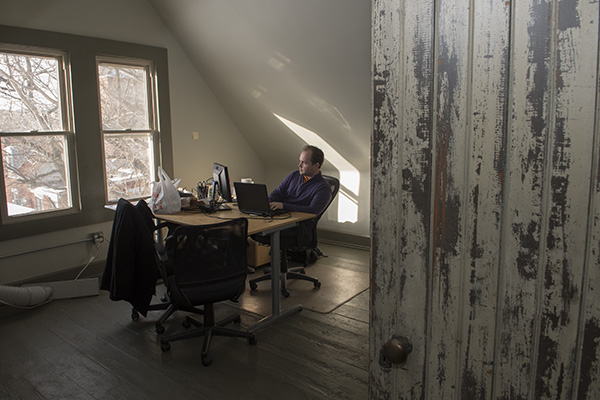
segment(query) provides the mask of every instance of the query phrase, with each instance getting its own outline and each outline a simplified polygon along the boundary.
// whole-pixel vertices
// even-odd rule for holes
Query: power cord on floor
[[[74,280],[78,280],[83,273],[95,259],[97,256],[99,252],[99,247],[98,242],[94,241],[93,243],[95,248],[95,251],[91,256],[89,260],[85,266],[84,266]],[[102,233],[101,236],[100,236],[102,240],[106,240]]]
[[[33,309],[50,302],[54,299],[53,294],[53,288],[49,286],[25,286],[25,287],[5,285],[0,285],[0,303],[12,307],[23,309]],[[92,241],[95,249],[86,265],[80,271],[74,280],[78,280],[85,271],[97,257],[99,253],[99,244],[107,239],[101,234]]]

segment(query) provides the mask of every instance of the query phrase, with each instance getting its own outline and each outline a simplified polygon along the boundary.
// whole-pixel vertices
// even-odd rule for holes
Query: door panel
[[[600,308],[592,299],[600,280],[600,210],[598,78],[598,3],[569,1],[512,3],[491,1],[407,2],[380,0],[373,4],[373,39],[374,121],[372,141],[372,240],[371,399],[451,399],[599,398]],[[388,368],[379,364],[381,347],[394,335],[407,336],[413,348],[405,363]]]
[[[399,1],[375,4],[373,12],[375,31],[381,30],[382,34],[374,36],[373,56],[374,60],[374,128],[372,140],[372,187],[381,189],[373,200],[371,236],[373,277],[370,293],[376,306],[371,308],[371,346],[372,368],[381,373],[372,374],[371,399],[401,398],[421,398],[424,392],[422,385],[426,359],[425,347],[421,346],[414,347],[402,376],[403,387],[398,387],[397,375],[379,366],[380,349],[395,334],[409,337],[415,343],[425,343],[427,335],[427,305],[425,295],[431,282],[426,267],[429,263],[431,155],[432,84],[429,78],[434,70],[433,47],[433,2],[429,0],[404,4],[401,11]],[[377,13],[378,6],[390,6],[389,11]],[[404,54],[399,51],[400,46],[415,50]],[[411,57],[411,63],[400,63],[401,57]],[[405,25],[406,20],[420,21],[419,24]],[[397,29],[382,31],[391,25]],[[404,134],[411,131],[410,137]]]

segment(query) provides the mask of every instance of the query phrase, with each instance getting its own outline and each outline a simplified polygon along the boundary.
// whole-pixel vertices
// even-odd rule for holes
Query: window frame
[[[0,141],[4,137],[64,136],[66,144],[67,167],[68,175],[67,183],[71,203],[71,207],[64,209],[38,211],[25,214],[8,215],[8,202],[4,177],[4,159],[0,163],[0,184],[2,188],[0,192],[0,222],[7,225],[77,213],[81,210],[76,157],[73,107],[71,87],[69,54],[62,50],[31,46],[0,43],[0,52],[23,56],[56,58],[58,62],[59,74],[59,88],[61,107],[62,131],[44,131],[38,133],[34,130],[27,132],[0,132]]]
[[[153,162],[154,164],[150,170],[150,181],[156,180],[156,171],[161,159],[160,154],[160,143],[161,139],[158,116],[159,104],[157,85],[157,76],[154,62],[150,60],[127,57],[119,57],[107,55],[98,55],[96,58],[96,71],[98,71],[100,65],[103,64],[121,66],[142,67],[146,68],[146,91],[148,103],[148,129],[144,130],[135,129],[115,130],[105,130],[102,125],[102,116],[100,86],[100,77],[98,72],[97,75],[98,99],[100,119],[100,129],[102,136],[102,144],[103,166],[105,189],[105,204],[116,204],[119,199],[109,200],[107,169],[106,170],[105,140],[107,136],[126,136],[130,137],[151,135],[152,139]],[[127,198],[132,201],[147,197],[149,196]]]
[[[83,227],[113,221],[114,211],[106,208],[105,194],[103,140],[100,129],[99,98],[97,83],[96,57],[100,55],[147,60],[151,60],[155,66],[156,80],[157,116],[159,137],[155,144],[159,147],[158,162],[169,174],[173,174],[173,161],[171,127],[168,60],[167,48],[54,32],[0,25],[0,42],[4,45],[21,46],[62,50],[68,55],[71,83],[73,122],[75,162],[77,166],[76,176],[73,177],[78,190],[78,197],[73,199],[73,204],[79,204],[79,210],[75,210],[71,213],[53,213],[46,218],[28,219],[19,219],[17,223],[6,223],[0,219],[0,241],[11,240],[29,236]]]

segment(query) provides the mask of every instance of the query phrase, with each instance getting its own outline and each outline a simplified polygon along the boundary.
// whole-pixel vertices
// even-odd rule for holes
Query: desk
[[[240,212],[235,206],[230,210],[217,212],[207,215],[201,212],[188,212],[184,211],[174,214],[156,214],[156,218],[166,222],[182,225],[202,225],[218,223],[220,221],[243,217],[248,219],[248,234],[251,235],[261,233],[271,235],[271,268],[272,277],[271,281],[272,301],[272,314],[266,317],[250,328],[249,331],[254,333],[273,323],[279,319],[302,309],[302,305],[298,304],[287,308],[283,310],[280,309],[280,250],[280,231],[295,226],[302,221],[314,218],[314,214],[303,213],[299,212],[292,212],[291,217],[287,218],[281,216],[273,219],[250,216]]]

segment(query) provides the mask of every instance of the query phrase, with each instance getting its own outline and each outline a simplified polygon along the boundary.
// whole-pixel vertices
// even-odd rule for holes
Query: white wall
[[[341,202],[335,203],[321,220],[319,227],[359,235],[369,235],[371,109],[370,16],[371,1],[363,0],[231,0],[209,1],[187,0],[149,0],[232,118],[268,168],[267,183],[271,189],[296,166],[300,150],[306,142],[321,147],[325,154],[325,172],[337,176],[343,175],[344,190],[340,197]],[[353,222],[339,222],[337,213],[353,214]],[[293,129],[279,118],[295,124]]]
[[[210,177],[212,162],[218,161],[230,167],[233,180],[245,175],[261,181],[265,176],[264,166],[211,92],[202,78],[146,0],[130,0],[126,1],[110,0],[97,1],[91,0],[2,0],[0,24],[89,36],[168,48],[171,109],[174,159],[174,177],[182,179],[182,186],[193,188],[198,180]],[[0,242],[0,284],[6,284],[84,265],[96,250],[88,243],[74,244],[66,247],[48,251],[39,251],[26,256],[6,256],[87,239],[89,233],[100,230],[108,237],[110,233],[111,223],[107,223],[11,241]],[[106,246],[101,246],[97,260],[105,258]],[[194,140],[192,136],[193,131],[199,132],[199,140]]]

